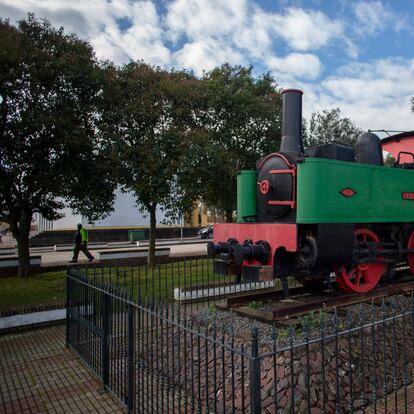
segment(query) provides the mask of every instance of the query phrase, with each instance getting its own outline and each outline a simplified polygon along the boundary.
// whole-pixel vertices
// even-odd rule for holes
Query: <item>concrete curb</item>
[[[19,329],[23,329],[39,325],[43,325],[51,323],[55,323],[66,319],[66,308],[58,309],[31,313],[25,314],[21,314],[0,318],[0,333],[8,332],[12,330]]]

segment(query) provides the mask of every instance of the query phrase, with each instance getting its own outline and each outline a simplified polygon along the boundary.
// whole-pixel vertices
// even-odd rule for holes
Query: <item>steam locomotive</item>
[[[365,293],[374,288],[383,277],[396,278],[396,270],[404,261],[414,275],[414,154],[407,151],[399,151],[393,166],[384,166],[383,151],[379,137],[369,131],[358,136],[355,148],[334,142],[304,149],[302,138],[302,91],[293,89],[283,91],[282,128],[282,138],[279,152],[272,153],[257,161],[255,170],[239,171],[237,178],[237,223],[215,224],[213,239],[207,247],[209,257],[214,258],[214,272],[224,275],[237,275],[237,281],[256,281],[280,278],[284,291],[288,295],[288,277],[293,275],[309,289],[330,287],[334,278],[341,289],[348,292]]]

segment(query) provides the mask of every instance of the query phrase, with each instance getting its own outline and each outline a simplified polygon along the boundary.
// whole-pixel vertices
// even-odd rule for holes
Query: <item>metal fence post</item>
[[[128,337],[127,370],[128,379],[127,388],[127,407],[128,413],[132,413],[134,410],[134,399],[135,395],[134,388],[134,381],[135,373],[133,360],[134,356],[134,320],[135,310],[133,305],[130,302],[128,305],[128,317],[127,324],[128,322],[127,333]]]
[[[108,339],[110,331],[111,326],[110,325],[111,297],[111,296],[102,291],[103,315],[103,325],[102,348],[102,375],[103,389],[107,388],[109,384],[109,343]]]
[[[70,324],[69,319],[70,313],[69,311],[71,299],[70,293],[70,288],[69,269],[67,270],[66,279],[66,347],[70,346],[69,345],[70,339],[69,334],[70,336]]]
[[[251,334],[251,354],[249,363],[250,385],[250,396],[251,414],[259,414],[262,412],[261,407],[261,382],[260,363],[260,359],[258,349],[258,331],[257,327],[253,327]]]

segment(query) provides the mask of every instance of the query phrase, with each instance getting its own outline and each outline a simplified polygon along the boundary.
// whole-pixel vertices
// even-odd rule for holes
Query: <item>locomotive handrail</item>
[[[296,169],[294,168],[290,169],[288,169],[282,170],[281,169],[275,170],[270,170],[269,173],[272,174],[291,174],[292,176],[296,176]]]
[[[294,200],[290,201],[284,200],[286,201],[279,201],[269,200],[268,203],[268,205],[288,205],[292,208],[294,208],[296,206],[296,202]]]

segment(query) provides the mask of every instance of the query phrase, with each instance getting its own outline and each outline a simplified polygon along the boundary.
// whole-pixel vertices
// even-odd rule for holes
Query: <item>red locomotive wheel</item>
[[[414,253],[410,253],[408,254],[407,255],[407,261],[410,268],[411,273],[414,274]],[[414,249],[414,230],[413,230],[410,235],[407,246],[407,249]]]
[[[373,289],[378,283],[381,277],[385,267],[385,264],[381,263],[361,263],[352,268],[347,268],[343,267],[336,272],[338,283],[342,289],[350,293],[365,293]],[[379,243],[379,237],[372,231],[365,228],[360,228],[355,231],[354,236],[356,241],[363,244],[365,242],[372,242]],[[413,239],[413,245],[414,243],[414,237]],[[414,263],[414,257],[413,259],[413,265]]]

